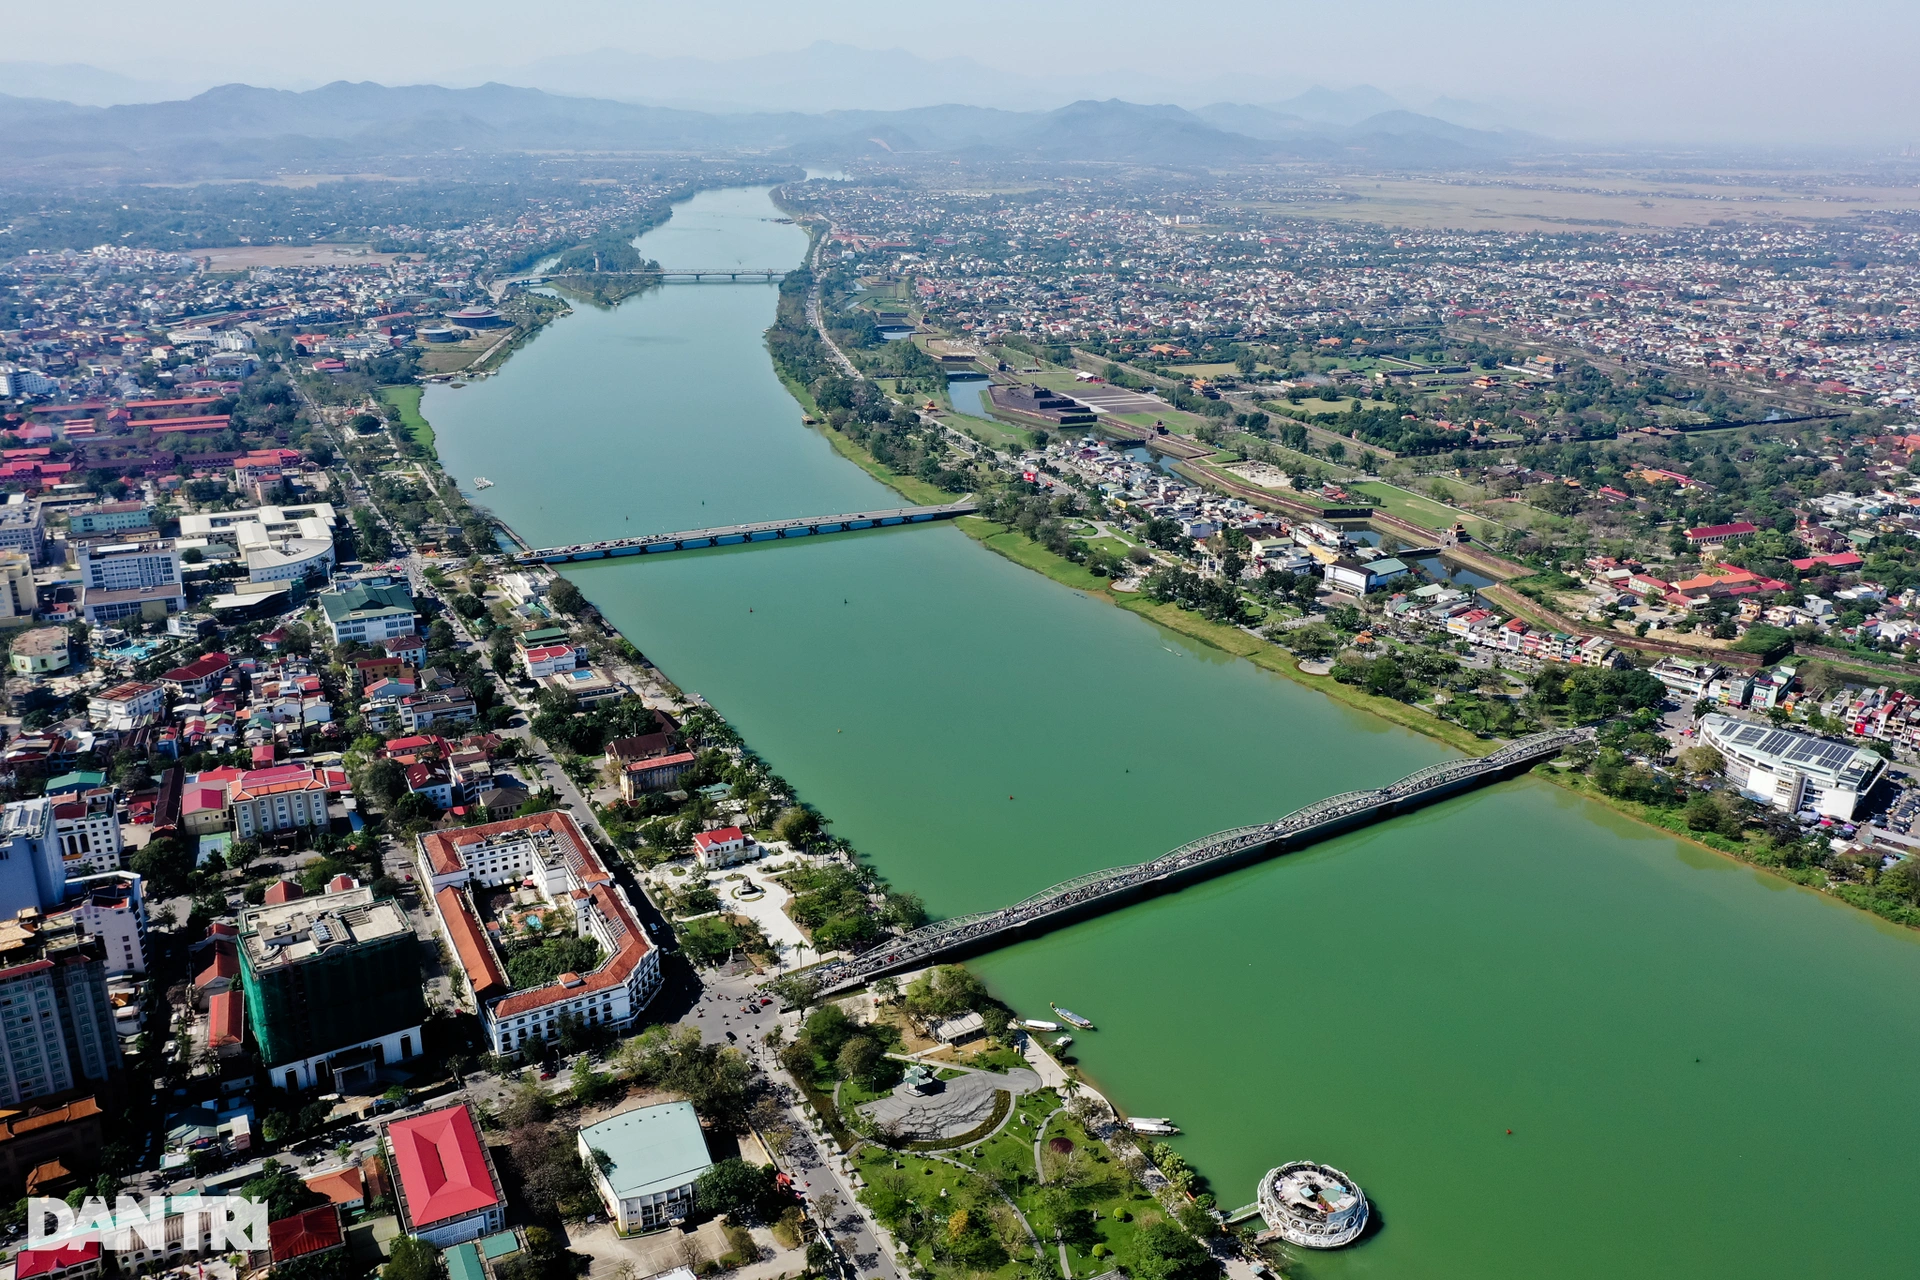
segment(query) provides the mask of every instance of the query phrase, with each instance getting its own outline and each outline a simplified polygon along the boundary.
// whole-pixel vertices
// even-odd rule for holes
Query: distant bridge
[[[699,268],[669,268],[663,267],[657,273],[665,283],[693,283],[716,282],[723,276],[729,282],[770,282],[784,279],[790,268],[751,268],[729,267]]]
[[[794,518],[609,540],[571,546],[536,549],[515,556],[519,564],[552,564],[796,538],[881,527],[934,522],[974,513],[978,505],[969,499],[948,504],[815,517]]]
[[[663,268],[657,270],[584,272],[578,274],[601,276],[625,276],[658,277],[662,283],[761,283],[782,281],[792,268],[699,267]],[[520,277],[508,282],[506,287],[531,288],[574,273],[556,272],[551,274]]]
[[[846,992],[887,974],[923,967],[938,959],[953,958],[994,948],[1255,862],[1394,814],[1412,810],[1469,788],[1523,771],[1590,736],[1590,731],[1576,729],[1537,734],[1514,741],[1491,755],[1429,766],[1385,788],[1338,794],[1300,809],[1273,823],[1227,830],[1193,841],[1149,862],[1089,873],[1058,884],[1009,907],[935,922],[851,959],[831,962],[808,971],[823,996]]]

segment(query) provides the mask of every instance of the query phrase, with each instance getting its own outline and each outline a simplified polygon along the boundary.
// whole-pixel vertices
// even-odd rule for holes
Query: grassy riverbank
[[[398,413],[401,427],[429,457],[437,458],[435,435],[432,427],[422,414],[420,409],[424,388],[418,384],[381,387],[379,393],[382,399]]]
[[[1489,754],[1500,745],[1409,704],[1368,694],[1357,687],[1299,669],[1299,660],[1290,652],[1256,635],[1136,593],[1114,592],[1111,583],[1006,526],[978,517],[962,517],[954,523],[993,552],[1077,591],[1106,601],[1167,629],[1202,642],[1309,687],[1345,705],[1422,734],[1470,756]],[[1920,911],[1876,894],[1864,885],[1830,882],[1822,871],[1767,863],[1753,842],[1689,829],[1680,809],[1651,806],[1605,794],[1578,771],[1542,767],[1535,772],[1545,780],[1667,835],[1819,892],[1897,924],[1920,928]],[[820,428],[837,452],[916,503],[949,501],[952,495],[911,477],[897,475],[876,460],[857,442],[824,423]],[[797,398],[810,405],[811,400],[789,382]]]

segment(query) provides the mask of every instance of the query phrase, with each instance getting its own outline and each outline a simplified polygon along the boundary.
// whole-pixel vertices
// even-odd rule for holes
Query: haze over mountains
[[[952,105],[889,110],[714,113],[544,92],[500,83],[467,88],[340,82],[301,92],[228,84],[183,100],[102,107],[0,95],[0,159],[24,170],[156,170],[180,176],[232,176],[273,167],[319,168],[434,152],[595,151],[727,151],[795,161],[835,162],[864,155],[1073,160],[1197,166],[1269,161],[1345,159],[1393,167],[1429,167],[1491,162],[1541,148],[1545,140],[1516,132],[1470,128],[1403,109],[1376,89],[1316,90],[1269,106],[1219,103],[1192,112],[1178,106],[1083,100],[1044,112]]]

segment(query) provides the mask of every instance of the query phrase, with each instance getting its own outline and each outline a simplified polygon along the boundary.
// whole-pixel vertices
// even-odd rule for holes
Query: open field
[[[1347,411],[1351,400],[1331,400],[1314,397],[1303,399],[1296,404],[1284,399],[1264,402],[1263,406],[1268,412],[1305,418],[1322,413],[1342,413]],[[1361,398],[1361,404],[1364,409],[1391,408],[1391,403],[1370,398]]]
[[[1631,226],[1671,228],[1705,225],[1713,221],[1822,220],[1859,214],[1920,209],[1920,192],[1912,188],[1862,186],[1842,183],[1822,187],[1817,176],[1791,190],[1758,181],[1744,184],[1730,173],[1728,183],[1685,183],[1655,180],[1629,173],[1600,171],[1578,181],[1578,187],[1542,179],[1534,185],[1522,174],[1504,182],[1452,181],[1436,178],[1343,179],[1327,197],[1274,206],[1291,217],[1324,217],[1420,228],[1544,232]]]
[[[1389,484],[1378,482],[1361,482],[1348,487],[1373,499],[1391,515],[1435,531],[1450,529],[1457,522],[1464,523],[1475,539],[1483,542],[1496,539],[1504,530],[1488,521]]]
[[[256,268],[366,265],[390,263],[397,255],[374,252],[365,244],[318,244],[309,246],[279,245],[236,246],[192,251],[191,256],[205,260],[210,271],[238,271]]]

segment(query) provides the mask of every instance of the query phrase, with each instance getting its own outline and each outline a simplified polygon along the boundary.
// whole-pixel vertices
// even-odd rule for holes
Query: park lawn
[[[969,1178],[979,1183],[978,1175],[958,1169],[944,1161],[927,1159],[902,1151],[892,1151],[869,1142],[860,1148],[854,1164],[869,1189],[878,1180],[897,1173],[913,1185],[908,1197],[930,1217],[944,1217],[964,1201],[960,1194]],[[1009,1262],[997,1271],[968,1273],[970,1277],[1000,1277],[1010,1280],[1028,1271],[1035,1262],[1045,1260],[1034,1256],[1031,1240],[1026,1240],[1018,1249],[1009,1250]],[[935,1263],[930,1248],[922,1245],[913,1255],[916,1274],[953,1274],[952,1269]],[[1005,1205],[990,1188],[986,1191],[988,1203]],[[870,1190],[857,1193],[863,1201],[868,1201]]]
[[[1283,399],[1266,403],[1262,406],[1272,413],[1307,419],[1313,415],[1325,413],[1343,413],[1347,411],[1351,399],[1343,399],[1335,401],[1315,397],[1303,399],[1296,404]],[[1367,409],[1392,408],[1391,402],[1362,397],[1362,407]]]
[[[1115,537],[1100,537],[1087,540],[1089,552],[1103,550],[1115,555],[1124,558],[1134,544],[1127,542]]]
[[[1483,541],[1497,537],[1501,531],[1497,526],[1468,512],[1450,507],[1393,485],[1381,482],[1363,482],[1352,485],[1351,489],[1375,499],[1392,515],[1435,531],[1450,529],[1455,522],[1465,523],[1474,537]]]
[[[1012,444],[1024,451],[1035,446],[1031,430],[998,420],[980,418],[961,413],[956,410],[945,416],[946,424],[990,446]]]
[[[1197,363],[1168,366],[1169,371],[1190,377],[1213,378],[1238,373],[1238,366],[1230,362],[1214,362],[1212,363]]]
[[[437,457],[434,430],[420,411],[424,388],[418,385],[383,386],[379,392],[381,398],[398,412],[402,428],[430,456]]]
[[[1111,581],[1093,574],[1085,568],[1053,553],[1043,546],[1004,526],[974,516],[962,516],[955,522],[990,549],[1016,563],[1041,573],[1065,585],[1090,592],[1106,593]]]

